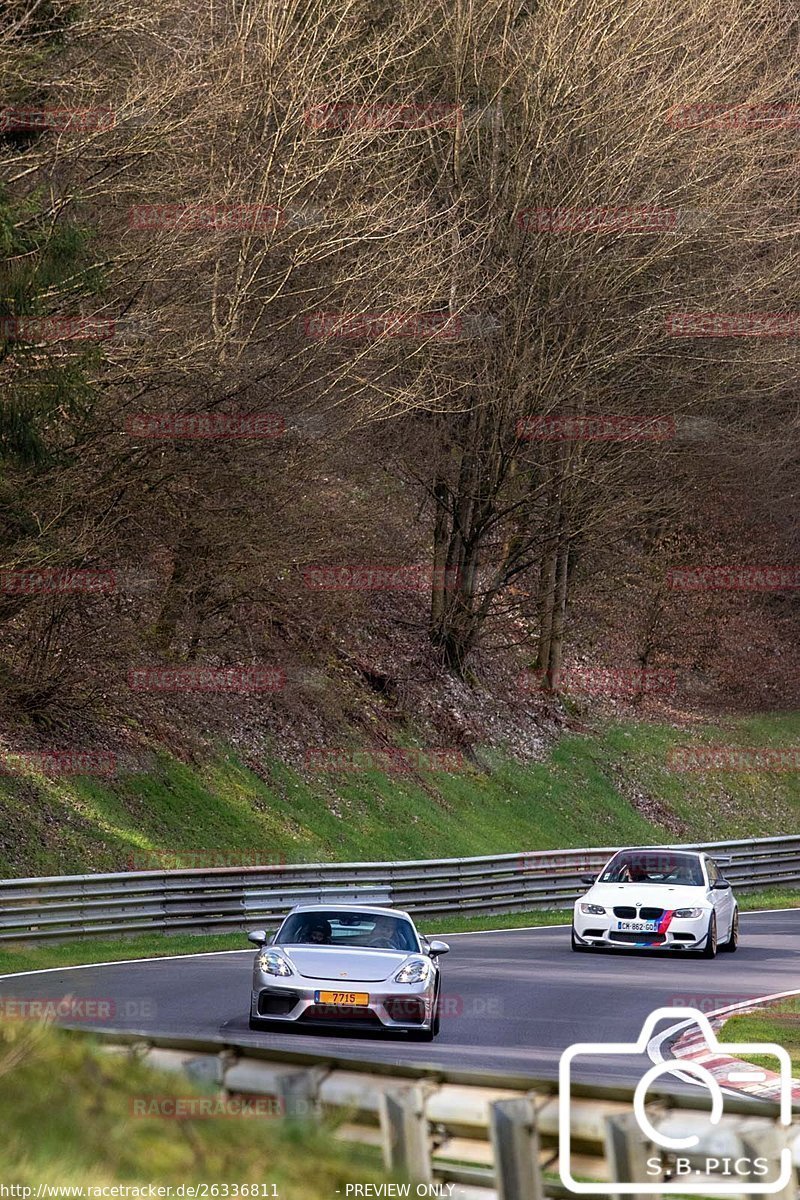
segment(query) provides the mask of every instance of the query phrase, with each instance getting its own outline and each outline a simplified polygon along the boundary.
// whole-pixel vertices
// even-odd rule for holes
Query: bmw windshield
[[[703,886],[705,881],[700,860],[696,856],[672,853],[668,851],[622,851],[612,859],[600,876],[597,883],[667,884],[685,886]]]

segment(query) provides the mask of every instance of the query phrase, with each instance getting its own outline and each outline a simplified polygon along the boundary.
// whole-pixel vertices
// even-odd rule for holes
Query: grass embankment
[[[800,1078],[800,996],[785,998],[758,1012],[734,1016],[725,1022],[720,1038],[726,1042],[771,1042],[782,1046],[788,1051],[791,1058],[794,1078]],[[767,1055],[747,1054],[746,1060],[770,1070],[777,1071],[778,1065],[774,1057]]]
[[[331,1127],[316,1128],[261,1116],[201,1116],[188,1119],[137,1115],[137,1110],[169,1112],[169,1098],[217,1097],[180,1075],[154,1072],[132,1058],[102,1053],[90,1040],[51,1029],[11,1023],[0,1027],[0,1177],[5,1185],[31,1186],[44,1185],[80,1186],[169,1184],[273,1184],[281,1200],[331,1200],[349,1184],[385,1181],[373,1152],[355,1145],[340,1146],[333,1139]],[[269,1196],[272,1190],[266,1185],[258,1196]]]
[[[664,725],[630,722],[606,724],[592,733],[560,738],[542,763],[521,765],[495,752],[482,752],[460,772],[387,773],[371,770],[304,776],[273,759],[258,776],[231,754],[205,764],[187,765],[162,752],[150,772],[106,778],[64,777],[48,780],[27,766],[0,778],[0,877],[126,870],[136,866],[221,865],[238,862],[359,861],[470,855],[596,845],[749,837],[796,830],[800,823],[800,793],[795,772],[739,771],[700,773],[672,771],[666,765],[670,749],[692,745],[787,748],[800,742],[800,714],[747,718],[689,733]]]
[[[0,974],[64,966],[108,962],[119,960],[250,949],[244,933],[233,934],[164,936],[159,934],[109,940],[79,939],[47,944],[30,942],[0,947]],[[571,910],[536,910],[528,912],[462,917],[452,915],[421,920],[420,927],[428,934],[466,933],[492,929],[508,929],[568,924],[571,919]],[[789,889],[738,895],[741,911],[775,908],[800,908],[800,890]]]

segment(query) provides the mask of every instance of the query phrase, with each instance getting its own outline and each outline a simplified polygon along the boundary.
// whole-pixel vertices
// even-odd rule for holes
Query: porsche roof
[[[304,903],[296,905],[291,909],[291,913],[321,911],[336,911],[355,912],[401,917],[411,920],[410,914],[402,910],[383,906],[366,904],[353,904],[341,903],[333,900],[329,902],[317,903]]]

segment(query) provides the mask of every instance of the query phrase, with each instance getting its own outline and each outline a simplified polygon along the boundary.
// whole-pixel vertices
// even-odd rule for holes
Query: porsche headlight
[[[678,918],[687,918],[692,919],[701,917],[703,914],[703,909],[695,907],[693,908],[687,908],[676,910],[673,915]]]
[[[406,984],[425,982],[429,978],[431,971],[430,963],[424,959],[414,959],[403,966],[394,977],[394,980],[399,983],[408,983]]]
[[[596,915],[605,915],[605,909],[599,905],[588,903],[580,903],[580,911],[585,914]]]
[[[258,961],[259,968],[262,973],[277,976],[288,976],[292,974],[292,969],[288,962],[280,955],[273,951],[269,951],[260,955]]]

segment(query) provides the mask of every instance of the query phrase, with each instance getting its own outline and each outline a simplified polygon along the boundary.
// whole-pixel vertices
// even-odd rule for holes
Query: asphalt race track
[[[751,998],[800,988],[800,909],[743,914],[741,943],[737,954],[720,953],[715,960],[638,952],[575,954],[570,949],[568,927],[555,927],[450,936],[451,952],[442,960],[444,1000],[441,1035],[430,1045],[378,1034],[311,1033],[305,1030],[250,1032],[247,1022],[253,951],[65,969],[0,978],[0,998],[60,1000],[67,995],[104,1002],[104,1020],[88,1019],[86,1025],[165,1035],[183,1035],[311,1052],[322,1058],[330,1055],[408,1063],[422,1063],[555,1078],[561,1052],[573,1042],[635,1042],[646,1017],[657,1007],[683,1005],[713,1010]],[[650,1060],[606,1056],[576,1061],[575,1077],[600,1083],[635,1082]]]

